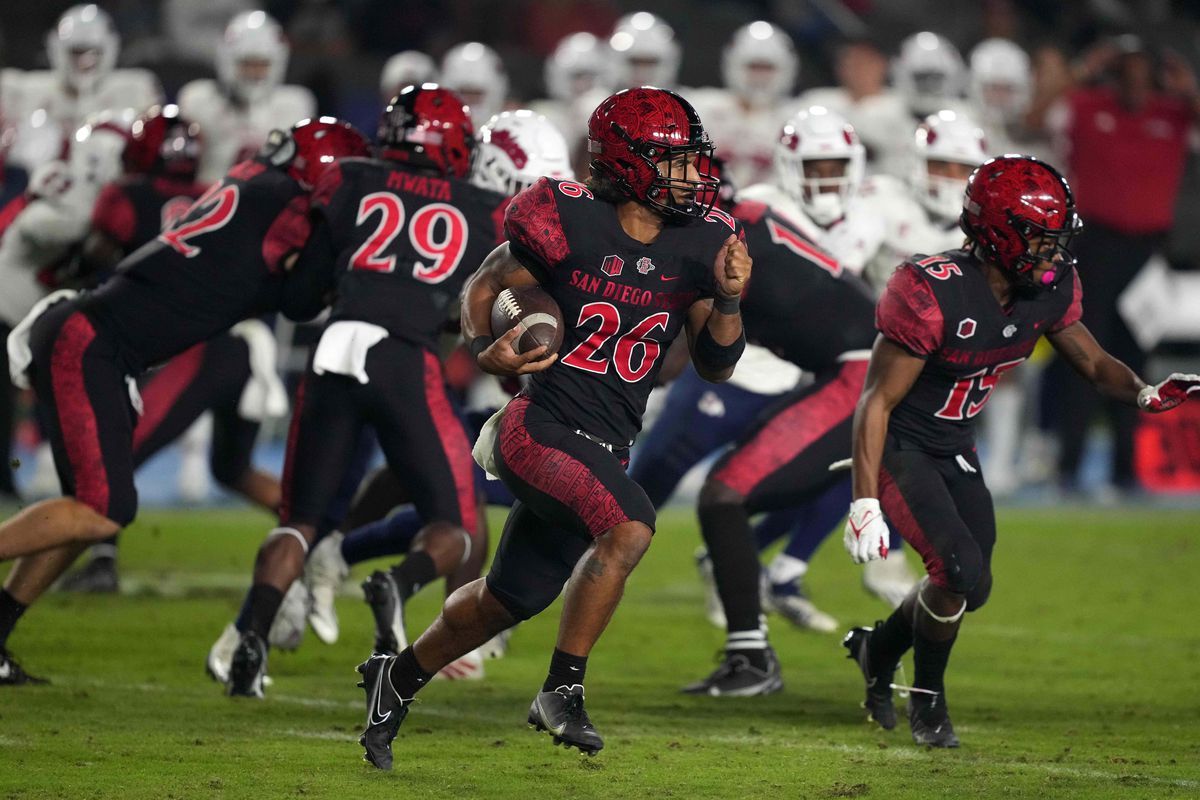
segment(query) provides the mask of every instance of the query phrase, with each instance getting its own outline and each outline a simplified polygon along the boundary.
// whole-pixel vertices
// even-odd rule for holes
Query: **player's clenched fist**
[[[535,373],[547,368],[557,360],[557,353],[547,356],[547,347],[541,346],[523,354],[517,352],[515,346],[517,337],[523,332],[523,328],[517,326],[507,331],[478,355],[477,363],[482,371],[499,376],[511,376]]]
[[[889,528],[884,520],[878,500],[873,498],[861,498],[852,502],[844,531],[844,546],[856,564],[888,557]]]
[[[752,261],[745,244],[735,235],[731,234],[722,245],[714,264],[714,275],[719,297],[734,298],[740,296],[749,280],[752,266]]]

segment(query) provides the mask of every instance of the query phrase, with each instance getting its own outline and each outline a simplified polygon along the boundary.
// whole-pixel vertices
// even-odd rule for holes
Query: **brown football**
[[[556,353],[562,342],[564,334],[564,322],[558,304],[546,291],[537,286],[506,288],[497,297],[493,305],[491,316],[492,333],[497,339],[511,328],[520,325],[522,330],[515,343],[515,349],[522,354],[544,345],[548,347],[548,353]]]

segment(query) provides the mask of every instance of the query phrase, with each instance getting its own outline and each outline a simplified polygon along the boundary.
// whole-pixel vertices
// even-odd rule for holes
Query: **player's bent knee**
[[[613,549],[622,561],[632,566],[636,564],[648,549],[653,537],[653,531],[643,523],[631,521],[614,527],[597,539],[597,545]]]
[[[702,508],[724,505],[732,505],[739,506],[743,504],[745,499],[740,493],[718,480],[709,478],[703,486],[699,495],[698,506]]]
[[[512,585],[490,571],[486,578],[486,589],[507,612],[512,616],[514,623],[524,621],[537,615],[554,602],[560,593],[565,579],[555,587],[552,581],[530,581]]]
[[[992,574],[990,570],[986,570],[974,587],[966,596],[966,609],[968,612],[977,610],[983,606],[988,600],[992,588],[993,578]]]
[[[983,575],[984,569],[982,555],[977,545],[973,541],[961,543],[943,559],[944,569],[944,579],[940,582],[943,587],[957,594],[969,595],[979,583]]]

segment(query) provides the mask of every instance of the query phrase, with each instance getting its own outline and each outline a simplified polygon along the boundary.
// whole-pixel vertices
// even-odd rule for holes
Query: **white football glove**
[[[1200,375],[1179,373],[1172,373],[1167,379],[1154,386],[1146,386],[1140,391],[1137,399],[1139,407],[1146,411],[1156,413],[1169,410],[1183,403],[1193,394],[1200,398]]]
[[[863,563],[873,560],[886,558],[888,551],[889,529],[883,518],[878,499],[873,498],[861,498],[852,502],[844,532],[844,544],[854,563]]]

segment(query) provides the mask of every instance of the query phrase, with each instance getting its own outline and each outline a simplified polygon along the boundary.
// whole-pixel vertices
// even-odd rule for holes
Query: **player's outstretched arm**
[[[282,292],[280,309],[288,319],[297,322],[306,322],[319,315],[331,301],[336,285],[336,266],[337,256],[328,224],[323,218],[317,218],[303,249],[285,259],[283,263],[286,272]]]
[[[1058,353],[1078,372],[1103,394],[1120,402],[1152,412],[1166,411],[1182,403],[1190,397],[1200,399],[1200,375],[1175,373],[1157,385],[1149,386],[1126,365],[1103,349],[1082,322],[1077,322],[1047,337]]]
[[[1102,394],[1124,404],[1135,406],[1138,400],[1138,394],[1147,385],[1130,368],[1103,349],[1083,323],[1077,321],[1057,332],[1046,335],[1047,339],[1055,349],[1080,375],[1091,383]]]
[[[689,347],[693,363],[700,377],[711,382],[722,382],[730,377],[745,347],[745,337],[740,311],[740,302],[742,293],[750,278],[752,262],[744,242],[732,233],[722,245],[714,262],[713,272],[716,298],[695,302],[688,311],[687,330]]]
[[[491,328],[491,309],[499,293],[507,288],[537,285],[540,281],[511,254],[509,245],[506,241],[490,253],[481,266],[468,280],[463,288],[461,320],[463,335],[482,370],[495,375],[508,376],[533,373],[546,369],[557,360],[557,353],[546,357],[547,350],[544,346],[522,355],[515,350],[515,341],[522,331],[514,327],[498,339],[493,339]]]
[[[879,503],[879,476],[885,439],[891,412],[909,391],[925,366],[924,360],[913,355],[882,335],[876,338],[862,394],[857,405],[853,423],[852,440],[853,498],[845,528],[844,545],[854,561],[859,563],[887,557],[889,534]]]

